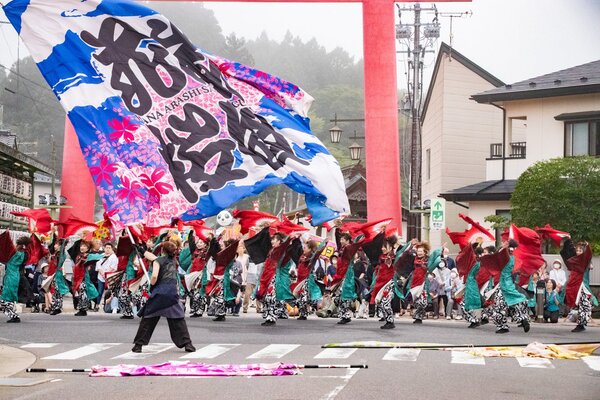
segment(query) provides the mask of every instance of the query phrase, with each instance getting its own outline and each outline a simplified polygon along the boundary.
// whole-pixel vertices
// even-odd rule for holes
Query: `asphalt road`
[[[144,399],[221,399],[395,399],[407,396],[425,399],[577,399],[600,400],[600,353],[585,360],[562,360],[540,361],[528,359],[467,357],[461,352],[409,349],[361,349],[326,350],[320,347],[325,343],[360,341],[388,341],[406,343],[440,343],[456,345],[503,345],[512,344],[600,341],[600,327],[591,327],[585,332],[573,335],[571,325],[533,324],[529,334],[512,325],[510,334],[496,335],[492,324],[473,330],[463,321],[426,320],[423,325],[413,325],[408,318],[398,319],[395,330],[383,331],[376,320],[356,320],[346,326],[338,326],[335,319],[321,319],[311,316],[308,321],[280,320],[275,327],[261,327],[259,316],[255,314],[227,318],[225,323],[212,322],[210,318],[186,319],[197,353],[188,354],[172,346],[166,322],[161,320],[154,334],[151,346],[146,347],[141,355],[130,353],[131,343],[138,326],[138,320],[120,320],[117,315],[90,313],[88,317],[80,318],[67,314],[53,317],[43,314],[23,314],[21,324],[0,324],[0,343],[28,351],[36,355],[35,368],[89,368],[94,365],[137,364],[153,364],[170,360],[216,363],[286,362],[300,364],[367,364],[369,369],[305,369],[301,375],[276,377],[224,377],[202,378],[178,377],[93,378],[81,373],[18,373],[17,378],[49,378],[49,382],[30,387],[0,387],[0,399],[103,399],[107,398]]]

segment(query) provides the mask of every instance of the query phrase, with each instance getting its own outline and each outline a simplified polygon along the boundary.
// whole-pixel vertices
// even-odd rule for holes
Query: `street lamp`
[[[355,142],[353,144],[349,146],[351,160],[355,161],[359,161],[361,158],[362,148],[364,147]]]
[[[329,129],[331,143],[335,143],[336,144],[340,142],[342,131],[337,125],[336,125]]]

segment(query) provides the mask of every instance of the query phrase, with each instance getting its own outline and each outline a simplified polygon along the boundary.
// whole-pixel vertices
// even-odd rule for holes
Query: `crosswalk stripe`
[[[319,353],[313,358],[318,359],[346,359],[358,349],[354,348],[327,348]]]
[[[255,353],[247,357],[247,359],[270,358],[280,358],[294,350],[301,345],[295,344],[271,344],[262,349]]]
[[[93,343],[69,351],[45,357],[42,359],[61,360],[73,360],[81,358],[110,348],[122,344],[120,343]]]
[[[28,344],[20,346],[22,348],[50,348],[54,347],[59,344],[57,343],[28,343]]]
[[[201,359],[199,358],[208,359],[213,359],[223,354],[236,347],[240,346],[240,344],[211,344],[199,349],[196,352],[190,353],[179,358],[186,359]]]
[[[465,351],[456,351],[452,350],[451,353],[451,364],[464,364],[481,365],[485,365],[485,359],[482,357],[473,355]]]
[[[412,349],[396,348],[392,348],[384,355],[383,360],[396,361],[409,361],[413,362],[416,361],[421,351],[420,349]]]
[[[587,357],[582,357],[582,360],[587,364],[589,368],[596,371],[600,371],[600,356],[585,356]]]
[[[152,356],[170,349],[174,347],[174,345],[170,343],[155,343],[143,346],[142,353],[128,352],[114,357],[111,359],[143,359]]]
[[[522,357],[516,357],[521,367],[530,368],[554,368],[554,365],[547,359],[542,358]]]

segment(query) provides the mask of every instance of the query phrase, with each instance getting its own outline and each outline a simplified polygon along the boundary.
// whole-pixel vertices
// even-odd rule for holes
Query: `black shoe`
[[[580,332],[585,331],[585,326],[581,325],[577,325],[574,329],[571,330],[571,332]],[[12,321],[7,321],[10,322]]]
[[[135,344],[131,350],[134,353],[141,353],[142,351],[142,346],[137,344]]]
[[[87,316],[87,311],[85,310],[80,310],[75,314],[73,315],[75,316]]]
[[[198,318],[203,316],[200,314],[192,314],[191,313],[190,318]]]
[[[186,347],[184,348],[186,352],[195,352],[196,350],[196,348],[190,343],[184,346]]]
[[[125,315],[123,315],[119,318],[122,319],[134,319],[134,316],[133,315],[129,316]]]
[[[273,326],[277,323],[274,321],[270,321],[268,320],[261,323],[261,326]]]
[[[352,321],[351,320],[350,318],[342,318],[341,320],[336,323],[342,325],[345,324],[346,324]]]
[[[414,319],[413,324],[422,324],[422,320],[420,319]]]
[[[379,320],[379,322],[384,322],[385,320],[384,316],[383,318],[382,316]]]
[[[480,326],[480,323],[478,322],[473,322],[467,327],[470,328],[475,328]]]
[[[305,316],[300,316],[296,319],[299,320],[307,320],[307,317]]]
[[[480,323],[481,326],[485,325],[489,323],[489,321],[486,317],[486,319],[482,319]]]
[[[510,332],[509,331],[509,329],[505,328],[503,328],[498,330],[494,333],[498,334],[502,334]]]
[[[529,321],[525,320],[523,321],[522,322],[522,326],[525,333],[529,332],[530,328],[530,324]]]
[[[62,311],[59,309],[55,310],[54,310],[50,312],[50,315],[57,315],[61,313]]]
[[[386,322],[387,323],[379,328],[382,329],[393,329],[395,328],[395,324],[394,323]]]
[[[523,322],[519,322],[517,325],[517,327],[523,327]]]
[[[213,317],[213,321],[220,322],[227,320],[226,319],[225,315],[221,315],[219,316],[218,316],[214,318]]]
[[[20,317],[17,316],[12,318],[8,320],[7,319],[7,323],[19,323],[21,322]]]

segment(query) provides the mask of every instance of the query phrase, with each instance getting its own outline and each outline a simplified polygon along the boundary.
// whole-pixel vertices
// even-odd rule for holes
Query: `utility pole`
[[[418,2],[411,7],[401,8],[398,4],[399,23],[396,27],[396,37],[400,43],[406,45],[407,50],[398,52],[408,54],[410,58],[409,63],[408,91],[410,100],[411,134],[411,164],[410,179],[409,212],[407,239],[420,238],[421,228],[422,201],[421,196],[421,151],[420,112],[422,93],[423,59],[426,53],[435,51],[428,48],[433,46],[434,41],[439,37],[440,27],[437,16],[437,9],[435,5],[429,8],[422,8]],[[402,24],[402,11],[414,12],[414,24]],[[421,23],[422,12],[431,12],[436,13],[432,23]]]

